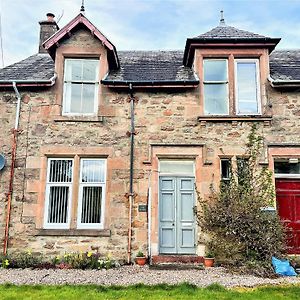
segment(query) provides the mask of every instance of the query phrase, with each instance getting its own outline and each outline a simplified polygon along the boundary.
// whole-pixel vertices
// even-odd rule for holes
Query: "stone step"
[[[156,256],[152,256],[151,263],[152,261],[152,265],[165,264],[172,264],[176,265],[177,264],[196,264],[203,263],[203,257],[194,255],[158,255]]]
[[[150,267],[150,269],[163,270],[191,270],[189,269],[203,270],[204,268],[203,264],[201,263],[197,263],[191,264],[187,263],[181,264],[183,263],[161,263],[159,264],[152,264],[148,267]]]

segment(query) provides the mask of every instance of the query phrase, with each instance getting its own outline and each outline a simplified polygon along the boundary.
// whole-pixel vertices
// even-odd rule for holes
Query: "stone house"
[[[227,180],[229,164],[237,165],[243,158],[246,139],[253,122],[257,123],[259,132],[264,138],[264,149],[260,162],[273,170],[277,193],[277,210],[283,220],[289,223],[293,236],[289,243],[291,253],[300,253],[300,235],[297,223],[300,217],[297,213],[300,190],[300,50],[274,50],[280,39],[272,38],[227,26],[222,18],[217,27],[194,38],[187,39],[184,51],[120,51],[81,13],[59,30],[52,14],[48,14],[48,19],[41,22],[39,52],[17,63],[0,70],[0,109],[1,115],[0,152],[6,161],[4,168],[0,165],[0,226],[4,252],[11,252],[29,249],[49,255],[76,251],[97,250],[103,253],[111,253],[113,257],[131,260],[139,249],[147,252],[154,262],[176,258],[197,261],[203,256],[205,248],[200,229],[196,225],[193,209],[195,205],[195,184],[202,195],[208,194],[211,182],[217,186],[221,180]]]

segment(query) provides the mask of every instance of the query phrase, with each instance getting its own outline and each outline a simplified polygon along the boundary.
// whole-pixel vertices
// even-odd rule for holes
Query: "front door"
[[[300,254],[300,179],[276,179],[276,192],[277,206],[280,218],[287,228],[287,240],[288,252],[292,254]]]
[[[161,176],[159,184],[159,250],[161,254],[195,254],[195,223],[194,208],[195,202],[194,179],[193,177],[166,176]]]

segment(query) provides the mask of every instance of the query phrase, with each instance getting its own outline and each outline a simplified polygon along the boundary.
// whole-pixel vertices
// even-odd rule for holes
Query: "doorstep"
[[[151,265],[170,264],[175,264],[173,265],[179,264],[177,265],[192,264],[198,264],[203,263],[203,258],[202,256],[192,255],[155,255],[157,256],[152,256],[151,263]]]

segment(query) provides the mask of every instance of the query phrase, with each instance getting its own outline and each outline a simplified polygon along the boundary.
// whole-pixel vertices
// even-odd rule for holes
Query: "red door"
[[[276,191],[277,207],[279,214],[280,218],[287,228],[287,240],[288,252],[292,254],[300,254],[300,180],[294,179],[276,179]]]

